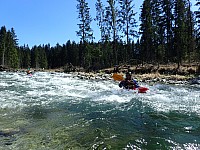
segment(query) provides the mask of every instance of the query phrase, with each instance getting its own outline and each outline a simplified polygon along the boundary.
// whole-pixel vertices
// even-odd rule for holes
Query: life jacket
[[[119,87],[122,88],[122,87],[126,89],[134,89],[139,87],[139,86],[136,80],[132,80],[134,84],[129,84],[128,81],[124,80],[119,83]]]

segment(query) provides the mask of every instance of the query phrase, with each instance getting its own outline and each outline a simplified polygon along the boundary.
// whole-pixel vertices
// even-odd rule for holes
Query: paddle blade
[[[118,74],[114,73],[112,77],[113,79],[117,81],[121,81],[124,80],[123,75]]]
[[[149,89],[145,87],[139,87],[138,89],[138,93],[146,93],[147,89],[148,91]]]

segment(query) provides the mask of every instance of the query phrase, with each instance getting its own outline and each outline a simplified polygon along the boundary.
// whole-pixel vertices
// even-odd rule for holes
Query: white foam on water
[[[175,110],[188,112],[194,112],[200,114],[200,95],[199,88],[192,88],[183,86],[165,85],[159,84],[152,86],[142,83],[141,86],[148,87],[150,90],[145,93],[139,93],[135,90],[123,90],[118,87],[118,82],[110,81],[102,81],[82,80],[72,76],[71,74],[59,73],[35,72],[31,78],[24,73],[13,73],[1,72],[0,75],[1,80],[0,83],[0,88],[5,90],[0,90],[0,95],[2,95],[0,99],[0,108],[11,107],[24,107],[32,105],[47,105],[54,102],[65,101],[69,99],[76,101],[80,101],[84,99],[88,99],[92,101],[98,102],[116,102],[121,103],[128,102],[135,99],[147,104],[158,111],[166,111]]]
[[[189,112],[194,112],[198,114],[200,114],[200,101],[196,100],[199,99],[200,99],[200,93],[197,91],[191,90],[190,88],[181,86],[182,85],[172,86],[160,85],[159,84],[159,89],[156,85],[155,87],[151,87],[152,90],[156,87],[156,93],[149,95],[145,97],[144,102],[148,103],[150,105],[155,109],[158,111],[181,111],[186,113]]]
[[[5,83],[0,83],[0,88],[1,88],[9,86],[9,84]]]

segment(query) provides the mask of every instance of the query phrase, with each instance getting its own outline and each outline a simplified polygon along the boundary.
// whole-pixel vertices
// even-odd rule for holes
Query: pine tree
[[[131,45],[131,40],[133,40],[133,38],[137,37],[137,31],[135,29],[137,25],[136,26],[136,21],[135,17],[136,13],[133,11],[134,5],[132,4],[133,0],[119,0],[120,7],[118,21],[120,30],[122,31],[123,35],[126,39],[126,47],[123,51],[126,57],[124,59],[125,63],[133,57],[132,49],[130,45]],[[119,49],[122,50],[122,48]]]
[[[195,6],[199,7],[197,11],[195,11],[196,19],[196,32],[195,30],[196,36],[196,56],[197,54],[196,60],[198,60],[199,62],[200,58],[200,6],[199,8],[200,4],[200,0],[195,0],[197,1],[195,5]]]
[[[132,36],[133,38],[137,36],[137,31],[134,29],[137,27],[136,22],[135,16],[137,14],[133,12],[134,5],[132,4],[133,0],[119,0],[120,8],[119,13],[119,17],[118,21],[123,34],[124,34],[124,37],[126,37],[126,41],[127,45],[129,43],[131,38],[129,37]]]
[[[31,52],[28,45],[23,45],[25,46],[20,46],[18,50],[19,64],[20,67],[23,68],[29,68],[31,65]]]
[[[104,27],[105,21],[105,11],[104,6],[101,0],[97,0],[96,5],[95,3],[96,9],[96,16],[95,21],[97,21],[97,24],[99,27],[100,28],[101,40],[104,41],[106,37],[105,32],[105,25]]]
[[[91,18],[89,10],[91,9],[88,7],[88,3],[84,0],[77,0],[78,2],[77,8],[79,12],[79,16],[78,16],[80,20],[80,24],[78,24],[79,28],[79,31],[77,31],[77,35],[80,36],[81,39],[79,51],[79,57],[81,64],[81,66],[84,66],[85,64],[86,46],[90,39],[93,39],[93,32],[90,26],[91,22],[92,22],[92,18]]]
[[[79,13],[78,18],[80,19],[80,23],[78,24],[79,28],[79,31],[76,32],[78,36],[80,36],[82,42],[84,43],[90,39],[93,39],[93,32],[90,26],[92,21],[92,19],[90,15],[90,11],[89,13],[90,8],[88,7],[88,3],[84,0],[76,0],[78,1],[77,8]]]
[[[142,5],[142,9],[140,19],[141,20],[140,29],[141,38],[140,42],[141,46],[140,47],[141,49],[140,54],[140,58],[142,62],[143,65],[144,61],[151,62],[152,60],[152,52],[153,48],[152,46],[153,40],[152,42],[153,36],[153,29],[152,22],[151,5],[151,0],[144,0],[143,4]]]
[[[76,42],[74,40],[71,45],[71,49],[70,50],[69,55],[73,57],[69,57],[72,59],[68,62],[70,62],[74,65],[76,66],[80,66],[79,59],[79,53],[78,44],[74,43]]]
[[[18,68],[19,66],[18,52],[17,47],[18,49],[17,37],[13,28],[12,27],[10,32],[10,29],[7,33],[7,40],[6,44],[7,48],[6,51],[7,49],[6,53],[7,55],[6,57],[7,61],[6,61],[8,66],[12,68]]]
[[[48,67],[47,57],[46,54],[45,50],[44,45],[43,46],[39,46],[38,48],[39,52],[39,64],[40,68],[45,69]]]
[[[162,56],[163,56],[163,61],[166,63],[170,62],[171,60],[172,62],[173,51],[174,47],[173,49],[173,24],[174,20],[173,11],[172,13],[174,5],[173,4],[173,0],[163,0],[162,4],[161,5],[161,6],[163,10],[162,23],[163,21],[164,36],[163,34],[164,38],[165,48],[164,52]]]
[[[191,10],[191,5],[190,0],[188,0],[187,3],[187,18],[186,16],[187,20],[186,18],[187,32],[186,30],[187,34],[187,54],[186,58],[189,63],[191,63],[192,59],[192,54],[195,55],[194,52],[195,47],[194,40],[195,42],[194,31],[194,14]]]
[[[177,63],[179,68],[182,63],[183,60],[187,51],[187,35],[186,28],[187,30],[186,20],[186,2],[183,0],[177,0],[175,1],[174,16],[175,20],[174,31],[174,38],[175,44],[174,42],[175,54],[175,60]]]
[[[38,69],[39,67],[39,55],[38,50],[36,45],[32,48],[31,53],[31,59],[32,65],[30,65],[34,68]]]
[[[159,65],[163,60],[164,46],[165,48],[164,41],[164,35],[165,31],[163,19],[163,16],[160,15],[163,14],[163,11],[161,7],[161,1],[157,0],[153,0],[151,1],[151,5],[152,23],[152,43],[151,58],[153,63],[157,63]]]
[[[49,69],[52,68],[52,62],[51,53],[51,49],[50,44],[46,44],[44,47],[44,48],[46,55],[48,66]]]
[[[108,6],[107,5],[106,10],[105,21],[108,23],[106,24],[107,26],[106,30],[107,34],[107,38],[109,39],[112,33],[113,45],[113,52],[112,52],[114,61],[112,61],[116,64],[118,64],[118,60],[117,55],[118,54],[116,46],[117,46],[117,41],[118,37],[117,32],[117,23],[118,11],[116,5],[116,0],[107,0]]]
[[[5,58],[6,46],[6,38],[7,34],[6,27],[4,26],[2,26],[0,30],[0,64],[4,66],[5,62]]]

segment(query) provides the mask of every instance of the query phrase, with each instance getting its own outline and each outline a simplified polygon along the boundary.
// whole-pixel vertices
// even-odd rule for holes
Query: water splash
[[[200,138],[197,133],[199,133],[200,101],[200,97],[199,86],[175,85],[170,85],[156,84],[152,86],[144,83],[139,84],[150,89],[147,93],[138,93],[133,90],[123,90],[118,87],[118,82],[112,81],[108,81],[82,80],[70,74],[58,73],[36,72],[32,77],[28,77],[25,73],[12,73],[0,72],[0,115],[3,119],[1,120],[0,127],[6,131],[20,131],[15,134],[23,134],[21,135],[12,135],[11,141],[14,141],[12,136],[16,136],[17,143],[10,143],[14,148],[29,149],[36,149],[41,147],[41,143],[45,143],[46,148],[52,148],[59,144],[59,149],[70,149],[70,145],[73,145],[73,148],[80,144],[79,150],[85,146],[90,147],[107,148],[111,147],[114,149],[125,148],[147,149],[151,147],[156,149],[169,148],[174,149],[178,148],[180,149],[199,148],[199,142]],[[0,144],[0,148],[5,148],[5,146]],[[68,144],[65,143],[67,138]],[[34,140],[29,139],[34,138]]]

